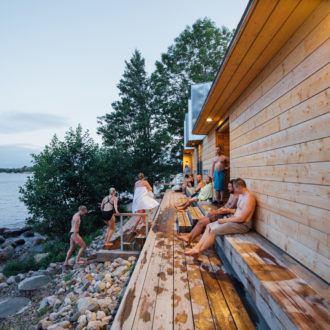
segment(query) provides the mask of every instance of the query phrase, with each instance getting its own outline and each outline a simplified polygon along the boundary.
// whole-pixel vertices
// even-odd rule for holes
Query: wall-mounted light
[[[208,122],[212,122],[214,120],[211,118],[207,118],[206,121]]]

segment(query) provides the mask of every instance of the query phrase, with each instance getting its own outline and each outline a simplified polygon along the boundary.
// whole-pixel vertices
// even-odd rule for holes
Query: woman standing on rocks
[[[144,174],[140,172],[138,176],[139,180],[135,184],[134,191],[134,195],[132,209],[133,213],[145,213],[146,210],[152,209],[158,206],[159,204],[153,197],[152,188],[148,182],[144,178]],[[137,219],[135,224],[131,231],[134,235],[136,233],[136,229],[142,217],[145,225],[146,225],[146,216],[139,216]]]
[[[107,225],[108,226],[105,239],[105,249],[113,245],[110,241],[111,238],[113,234],[115,226],[115,218],[114,214],[118,214],[118,199],[115,194],[116,194],[116,192],[115,188],[110,188],[108,196],[104,197],[101,204],[102,217],[104,221]]]

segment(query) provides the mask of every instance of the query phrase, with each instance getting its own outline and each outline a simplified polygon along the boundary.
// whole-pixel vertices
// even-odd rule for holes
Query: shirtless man
[[[190,196],[193,197],[197,196],[200,191],[200,189],[204,187],[205,186],[205,182],[203,180],[201,175],[197,175],[197,185],[195,189],[195,191],[193,195]]]
[[[223,148],[220,144],[216,148],[216,155],[213,162],[212,169],[212,175],[214,183],[214,187],[216,194],[215,198],[217,203],[223,203],[224,192],[225,188],[225,170],[229,169],[229,159],[227,156],[223,155]]]
[[[205,227],[212,222],[216,221],[222,218],[226,215],[231,215],[235,213],[239,196],[239,194],[234,188],[234,184],[235,180],[231,180],[228,184],[228,189],[230,193],[230,196],[226,204],[222,207],[216,210],[210,212],[205,216],[199,219],[197,223],[189,234],[181,234],[177,236],[178,239],[184,241],[189,244],[199,235],[200,235]]]
[[[256,205],[256,200],[252,193],[246,188],[246,184],[244,180],[239,178],[235,180],[234,186],[237,191],[239,195],[238,205],[233,217],[225,219],[225,218],[219,220],[208,225],[207,226],[204,234],[199,242],[195,247],[191,249],[187,249],[185,252],[186,255],[193,256],[196,260],[200,255],[202,253],[213,245],[216,237],[216,235],[237,234],[242,234],[247,232],[251,229],[252,225],[251,221]]]
[[[71,267],[74,265],[70,264],[69,265],[69,260],[74,252],[77,244],[80,248],[75,262],[78,264],[84,264],[84,262],[80,259],[82,254],[86,248],[86,244],[85,243],[79,234],[79,232],[81,217],[82,216],[87,213],[87,207],[83,205],[79,207],[78,212],[73,215],[71,229],[69,233],[70,243],[70,247],[67,253],[66,259],[63,266],[67,266]]]

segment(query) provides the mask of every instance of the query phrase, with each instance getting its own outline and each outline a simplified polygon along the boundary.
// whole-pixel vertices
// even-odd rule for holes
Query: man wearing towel
[[[212,169],[212,174],[214,185],[216,202],[219,204],[223,204],[224,203],[223,199],[224,195],[225,183],[225,171],[230,168],[229,167],[229,159],[227,156],[223,155],[223,146],[219,144],[216,148],[216,155],[213,162]]]

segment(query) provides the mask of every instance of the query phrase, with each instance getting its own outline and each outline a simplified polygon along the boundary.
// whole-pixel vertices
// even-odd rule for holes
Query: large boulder
[[[4,237],[0,235],[0,244],[4,243],[5,242],[5,238]]]
[[[35,262],[38,263],[43,259],[47,257],[48,255],[48,253],[38,253],[40,254],[36,254],[34,257]]]
[[[38,237],[34,238],[32,242],[31,247],[35,247],[39,245],[40,245],[46,241],[46,239],[41,237]]]
[[[38,275],[34,276],[27,278],[19,283],[18,288],[21,291],[28,291],[37,290],[48,284],[51,280],[51,277],[47,275]]]
[[[0,253],[0,260],[5,261],[6,261],[13,257],[15,253],[15,249],[10,245],[2,249],[2,251]]]
[[[25,226],[27,227],[19,228],[9,229],[5,229],[2,234],[5,238],[11,237],[15,237],[19,236],[25,232],[31,229],[31,227]]]
[[[9,228],[1,227],[0,230],[0,234],[1,236],[4,232],[4,231],[8,229]]]
[[[22,235],[25,237],[34,237],[34,232],[30,230],[28,231],[27,231]]]
[[[14,241],[16,245],[16,246],[23,245],[25,244],[25,240],[22,238],[20,238]]]
[[[0,319],[4,319],[11,316],[18,314],[24,311],[30,304],[30,300],[26,298],[20,297],[10,297],[4,299],[0,301]]]

